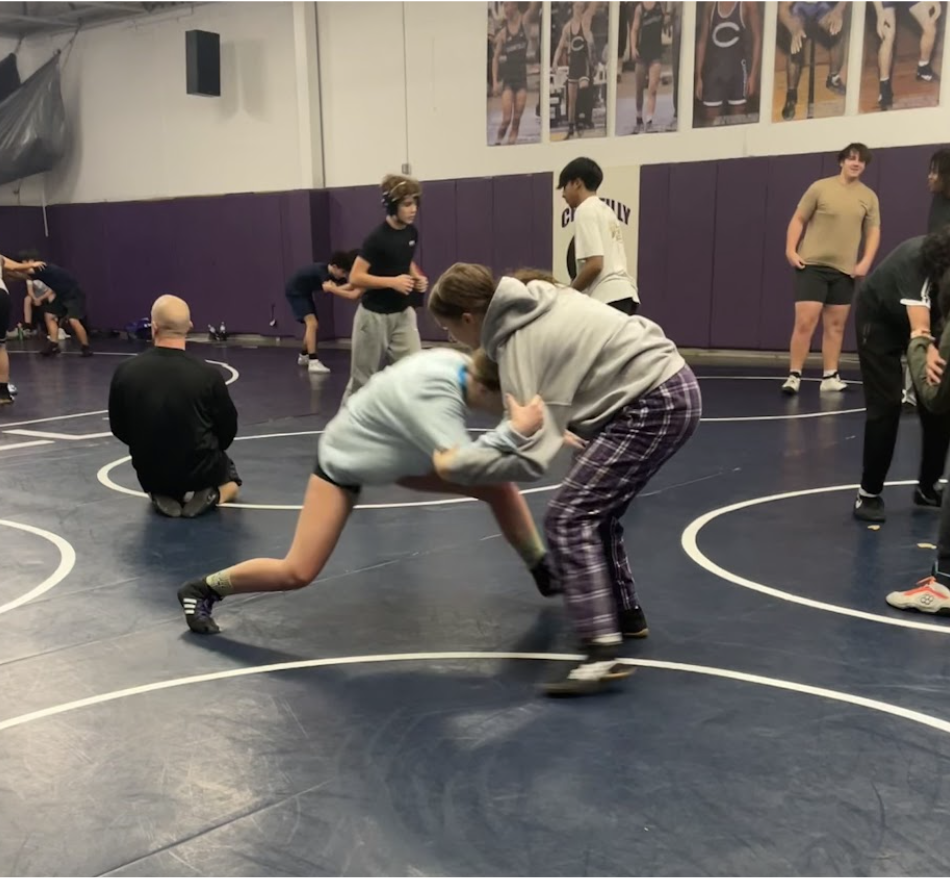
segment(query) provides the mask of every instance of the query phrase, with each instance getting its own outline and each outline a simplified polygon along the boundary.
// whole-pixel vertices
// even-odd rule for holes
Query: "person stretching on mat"
[[[548,507],[545,528],[553,568],[586,659],[562,679],[544,686],[550,695],[580,695],[600,691],[609,681],[629,675],[631,668],[616,661],[622,637],[644,637],[648,632],[645,616],[638,601],[623,541],[622,515],[652,477],[691,437],[701,417],[701,398],[698,382],[678,351],[657,324],[638,316],[630,316],[557,283],[542,272],[525,271],[496,280],[487,267],[458,263],[442,274],[430,296],[429,309],[438,324],[463,345],[482,345],[487,355],[499,363],[501,391],[520,399],[543,398],[545,405],[543,426],[528,441],[507,447],[492,441],[438,452],[434,459],[437,473],[449,481],[466,484],[537,480],[550,468],[568,431],[587,441]]]
[[[219,505],[234,500],[242,482],[230,457],[225,453],[237,434],[237,413],[219,370],[185,353],[187,336],[192,327],[188,305],[180,298],[165,295],[156,300],[150,313],[154,347],[119,365],[112,378],[109,399],[110,428],[117,439],[129,446],[132,462],[143,490],[150,495],[155,510],[166,516],[193,518]]]
[[[364,486],[398,484],[414,490],[464,495],[488,503],[507,541],[522,557],[543,596],[555,593],[541,541],[526,502],[514,485],[504,483],[473,489],[449,484],[432,473],[432,456],[435,450],[467,445],[466,408],[501,414],[502,406],[496,367],[479,351],[471,359],[454,350],[436,349],[419,352],[378,373],[346,402],[327,427],[320,442],[314,472],[309,481],[290,551],[283,559],[254,559],[186,583],[177,594],[190,630],[204,635],[219,632],[212,614],[214,604],[231,594],[296,590],[310,585],[327,563]],[[527,442],[541,424],[543,406],[538,398],[522,406],[508,398],[509,419],[473,444],[511,450]]]
[[[390,174],[381,182],[382,198],[387,214],[385,221],[369,235],[353,265],[349,281],[352,286],[364,290],[352,327],[351,375],[343,397],[344,402],[365,384],[373,374],[379,371],[384,359],[393,363],[422,349],[414,307],[422,306],[422,296],[428,288],[428,280],[413,261],[419,238],[415,224],[422,189],[414,178]]]

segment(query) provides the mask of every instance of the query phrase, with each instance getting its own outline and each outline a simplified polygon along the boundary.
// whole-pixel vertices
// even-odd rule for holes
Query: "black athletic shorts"
[[[358,497],[362,490],[362,486],[358,485],[351,485],[341,484],[329,476],[321,466],[318,453],[314,466],[313,474],[322,480],[352,494],[354,497]]]
[[[58,319],[68,318],[69,319],[84,320],[86,316],[86,305],[84,292],[78,289],[64,296],[57,294],[55,299],[47,304],[49,312]]]
[[[626,299],[617,300],[607,303],[611,307],[629,316],[634,316],[637,312],[639,307],[639,303],[631,297]]]
[[[287,291],[286,296],[296,322],[305,323],[305,316],[312,315],[316,316],[316,310],[313,295],[309,293],[303,294],[295,292]]]
[[[9,293],[7,290],[0,288],[0,346],[6,343],[7,330],[8,332],[11,309],[11,302]]]
[[[826,266],[808,265],[803,269],[795,269],[794,289],[796,302],[810,301],[828,305],[851,305],[854,292],[854,278],[836,269]]]

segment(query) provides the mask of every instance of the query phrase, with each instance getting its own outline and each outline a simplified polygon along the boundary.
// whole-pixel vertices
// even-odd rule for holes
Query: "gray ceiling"
[[[16,38],[69,31],[105,23],[131,19],[166,10],[174,6],[195,5],[190,3],[155,2],[147,3],[120,2],[0,2],[0,35]]]

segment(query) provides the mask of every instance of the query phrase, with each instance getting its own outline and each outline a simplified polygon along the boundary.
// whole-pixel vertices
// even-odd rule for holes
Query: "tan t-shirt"
[[[836,176],[817,181],[810,186],[801,199],[797,211],[807,222],[805,233],[798,249],[799,254],[806,264],[829,266],[849,275],[853,274],[863,233],[880,225],[880,213],[878,197],[869,187],[860,182],[845,184]]]

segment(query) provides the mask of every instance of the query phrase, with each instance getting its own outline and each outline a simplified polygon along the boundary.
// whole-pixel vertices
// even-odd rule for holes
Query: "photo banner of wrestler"
[[[859,112],[864,113],[935,106],[939,104],[941,63],[946,17],[946,2],[883,2],[875,0],[867,4],[863,52]]]
[[[610,207],[618,219],[626,253],[629,274],[636,278],[639,219],[640,165],[603,168],[604,180],[598,191],[599,198]],[[574,241],[573,210],[565,203],[561,189],[553,192],[553,239],[553,261],[552,272],[557,279],[569,285],[577,275]]]
[[[606,118],[607,70],[609,27],[609,2],[551,2],[550,134],[550,140],[554,142],[583,137],[606,137]]]
[[[620,2],[620,22],[618,46],[618,73],[616,127],[616,136],[633,134],[677,131],[682,12],[683,2],[628,2]]]
[[[541,139],[541,122],[540,85],[542,73],[541,54],[541,29],[543,14],[541,2],[488,2],[487,54],[487,144],[493,146],[539,143]]]
[[[851,23],[851,2],[779,2],[772,118],[774,122],[841,116],[845,111],[847,63]]]
[[[758,122],[760,113],[761,68],[763,53],[763,30],[764,2],[699,2],[697,10],[695,63],[694,106],[694,128]]]

